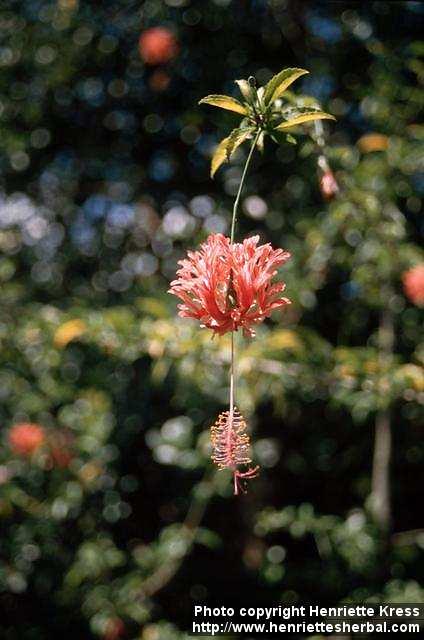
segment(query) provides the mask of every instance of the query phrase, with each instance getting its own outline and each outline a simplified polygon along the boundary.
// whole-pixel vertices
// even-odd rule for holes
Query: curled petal
[[[288,304],[289,300],[281,295],[285,287],[284,283],[273,283],[272,280],[277,273],[278,268],[290,258],[290,254],[282,249],[273,249],[269,243],[258,246],[259,236],[254,236],[245,240],[241,243],[231,243],[229,239],[221,234],[211,234],[198,251],[189,251],[187,257],[179,262],[180,267],[177,272],[177,277],[171,284],[169,292],[180,298],[183,304],[179,305],[179,316],[196,319],[205,327],[209,328],[219,335],[240,329],[248,336],[254,336],[253,327],[263,321],[274,310]]]

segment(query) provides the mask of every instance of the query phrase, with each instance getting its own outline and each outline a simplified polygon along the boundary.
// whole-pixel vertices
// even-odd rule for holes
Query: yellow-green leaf
[[[300,68],[287,68],[277,74],[269,81],[265,87],[264,101],[266,105],[270,104],[280,97],[295,80],[301,76],[309,73],[308,71]]]
[[[211,177],[213,177],[215,173],[222,164],[227,158],[226,149],[230,139],[230,135],[229,137],[223,139],[217,146],[212,157],[211,166]]]
[[[275,129],[280,131],[306,122],[317,120],[328,119],[335,120],[334,116],[331,115],[324,112],[314,111],[315,112],[304,113],[300,115],[294,117],[287,121],[280,123]]]
[[[235,129],[229,136],[225,138],[219,143],[214,152],[211,163],[211,176],[212,178],[218,169],[225,161],[229,159],[232,154],[248,137],[252,133],[252,129]]]
[[[199,101],[199,104],[207,104],[238,113],[243,115],[247,115],[248,111],[239,101],[229,96],[223,95],[210,95],[203,98]]]
[[[240,127],[233,130],[230,135],[228,143],[226,149],[227,159],[229,160],[231,156],[238,146],[239,146],[247,139],[254,129],[251,127]]]

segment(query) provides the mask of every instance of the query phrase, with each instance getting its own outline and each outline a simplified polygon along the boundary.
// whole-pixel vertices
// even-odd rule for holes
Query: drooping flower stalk
[[[283,282],[272,283],[278,267],[290,259],[290,254],[282,249],[273,249],[269,243],[258,246],[259,236],[250,237],[239,243],[234,241],[238,208],[249,165],[258,139],[258,134],[253,139],[242,174],[234,204],[231,225],[231,238],[225,237],[221,234],[211,234],[198,251],[189,251],[186,258],[181,260],[176,279],[171,284],[170,293],[179,297],[183,301],[179,306],[179,316],[198,319],[202,327],[210,328],[218,335],[231,334],[231,345],[229,378],[230,394],[229,410],[222,413],[211,430],[212,458],[219,468],[231,470],[233,475],[234,493],[238,494],[243,490],[242,481],[257,477],[259,467],[251,467],[244,471],[239,468],[250,463],[250,443],[248,435],[244,433],[246,422],[235,406],[236,376],[236,357],[235,332],[242,329],[245,336],[254,337],[256,324],[263,322],[273,311],[290,303],[288,299],[282,296],[285,286]]]
[[[261,132],[259,130],[253,140],[250,148],[249,152],[242,174],[233,207],[231,229],[230,241],[233,245],[235,236],[235,228],[240,200],[241,195],[244,185],[251,159],[259,137]]]
[[[235,339],[234,330],[231,333],[230,377],[230,407],[228,421],[227,446],[230,447],[232,438],[237,438],[236,429],[236,421],[234,400],[235,390]],[[250,163],[255,148],[261,131],[259,129],[252,142],[244,167],[237,192],[233,207],[231,227],[230,243],[233,245],[235,237],[235,230],[240,199]],[[234,494],[238,495],[240,487],[239,480],[240,472],[237,467],[237,462],[232,463],[234,483]],[[256,467],[254,470],[250,469],[242,476],[248,479],[256,476],[260,468]],[[249,464],[250,458],[241,458],[247,462],[241,461],[238,464]],[[253,475],[245,475],[250,473],[251,471]],[[242,421],[245,425],[243,418]]]
[[[230,420],[234,419],[233,418],[234,412],[234,395],[235,373],[235,346],[234,331],[231,331],[231,346],[230,369]]]
[[[211,177],[227,161],[239,146],[250,140],[250,148],[243,170],[233,206],[230,239],[218,233],[210,235],[197,251],[188,251],[186,258],[180,260],[176,279],[171,282],[169,292],[180,299],[179,316],[199,321],[200,325],[220,335],[231,332],[231,344],[229,382],[229,411],[222,412],[211,429],[212,459],[219,469],[229,469],[233,472],[234,493],[238,494],[243,489],[241,481],[257,477],[259,467],[249,467],[244,472],[238,467],[250,464],[250,440],[246,432],[246,422],[235,405],[236,385],[236,355],[235,332],[242,328],[244,336],[255,337],[255,325],[262,323],[275,310],[291,302],[281,295],[286,285],[282,282],[272,282],[278,267],[290,259],[290,254],[282,249],[275,249],[268,243],[258,246],[259,235],[235,243],[235,232],[240,199],[255,147],[263,149],[265,137],[269,137],[279,145],[286,135],[286,141],[292,143],[295,139],[286,131],[300,125],[334,117],[324,112],[315,104],[305,107],[298,104],[285,93],[294,81],[308,73],[305,69],[287,68],[274,75],[265,86],[257,88],[254,78],[235,80],[242,95],[242,102],[230,96],[214,94],[201,99],[200,103],[228,110],[242,116],[241,124],[217,145],[211,160]]]

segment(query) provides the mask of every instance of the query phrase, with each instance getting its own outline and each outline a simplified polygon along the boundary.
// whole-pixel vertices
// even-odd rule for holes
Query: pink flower
[[[166,63],[177,56],[179,47],[176,39],[172,32],[167,27],[154,27],[146,30],[142,33],[139,39],[139,51],[142,58],[147,65],[157,65]]]
[[[45,442],[45,433],[43,427],[37,424],[31,423],[21,423],[13,425],[8,434],[9,445],[14,453],[24,456],[30,456]]]
[[[169,292],[182,300],[182,304],[178,305],[180,316],[199,320],[201,326],[209,328],[220,335],[242,328],[245,335],[253,337],[255,325],[260,324],[273,310],[287,305],[291,302],[281,295],[285,288],[284,282],[272,283],[272,278],[276,275],[278,267],[286,262],[290,257],[289,253],[281,249],[274,250],[269,243],[257,247],[259,236],[249,238],[240,243],[231,244],[230,239],[220,234],[211,234],[201,246],[199,251],[188,252],[188,257],[180,261],[181,268],[177,272],[178,278],[172,282]]]
[[[404,273],[402,279],[405,293],[411,302],[418,306],[424,305],[424,264],[420,264],[412,268]]]

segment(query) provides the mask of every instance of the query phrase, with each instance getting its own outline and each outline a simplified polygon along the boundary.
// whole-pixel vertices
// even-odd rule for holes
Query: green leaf
[[[227,158],[226,149],[230,139],[230,136],[223,139],[217,146],[212,157],[211,164],[211,170],[210,174],[212,178],[215,173],[222,164]]]
[[[335,120],[334,116],[331,115],[324,112],[316,111],[312,111],[298,115],[282,123],[275,127],[276,130],[279,131],[307,122],[317,120],[328,119]]]
[[[297,144],[297,140],[290,134],[287,134],[286,137],[286,141],[291,144],[295,145]]]
[[[247,139],[254,129],[251,127],[240,127],[233,130],[230,135],[228,144],[226,149],[227,159],[229,160],[232,154],[236,149],[239,146]]]
[[[229,96],[223,95],[210,95],[203,98],[199,101],[199,104],[207,104],[238,113],[243,115],[247,115],[248,113],[247,109],[237,100]]]
[[[230,135],[222,140],[218,145],[213,155],[211,165],[211,177],[213,177],[218,168],[227,160],[229,160],[232,154],[246,139],[252,133],[253,129],[249,128],[237,128],[232,131]]]
[[[265,87],[264,101],[266,106],[270,104],[281,96],[294,81],[301,76],[310,73],[306,70],[297,68],[287,68],[277,74],[269,81]]]

